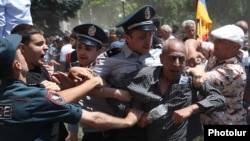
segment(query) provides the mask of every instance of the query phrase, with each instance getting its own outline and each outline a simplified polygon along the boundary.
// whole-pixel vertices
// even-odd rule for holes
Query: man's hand
[[[73,67],[71,68],[70,69],[68,74],[68,78],[69,77],[75,81],[77,82],[75,83],[80,83],[85,81],[94,77],[92,69],[80,67]]]
[[[190,105],[186,107],[179,110],[176,110],[173,112],[172,119],[174,122],[175,123],[179,123],[183,122],[193,114],[204,111],[204,108],[199,106],[198,104],[194,104]]]
[[[63,89],[65,89],[70,88],[76,86],[76,84],[73,79],[69,78],[66,73],[60,72],[59,71],[55,73],[51,76],[53,82],[57,83],[63,91]]]
[[[206,80],[206,78],[205,67],[202,65],[196,65],[195,67],[191,68],[191,67],[187,69],[187,73],[191,75],[192,75],[193,81],[193,85],[197,88],[198,88],[204,84]]]
[[[143,111],[133,108],[131,108],[130,110],[129,108],[127,115],[125,119],[130,127],[134,125],[138,122],[141,117],[143,113]]]
[[[101,77],[97,76],[92,78],[91,78],[88,80],[92,79],[96,81],[97,83],[96,87],[103,87],[105,84],[105,82]]]
[[[250,117],[250,106],[249,105],[247,109],[247,113]]]
[[[40,83],[40,84],[44,86],[46,89],[55,91],[59,91],[62,89],[59,87],[60,86],[55,83],[47,80],[45,80]]]
[[[153,122],[152,120],[147,118],[148,114],[147,116],[147,113],[143,113],[143,114],[137,124],[141,127],[143,128],[147,126]]]
[[[197,51],[195,52],[193,52],[188,54],[188,62],[187,60],[188,66],[192,67],[196,67],[195,66],[202,63],[204,59],[205,61],[206,59],[202,53]]]
[[[179,110],[176,110],[173,112],[172,119],[174,122],[175,123],[180,123],[184,121],[189,117],[192,115],[192,108],[188,107],[186,107]]]
[[[201,42],[197,40],[193,39],[189,39],[185,41],[185,45],[187,49],[188,54],[187,61],[188,66],[192,67],[196,66],[196,65],[201,63],[200,60],[206,60],[206,57],[198,50],[200,50],[199,47],[201,46]]]
[[[46,69],[50,75],[51,77],[53,75],[54,71],[55,64],[56,65],[58,65],[59,67],[60,63],[58,63],[58,62],[54,60],[50,60],[50,61],[49,65],[43,65]]]

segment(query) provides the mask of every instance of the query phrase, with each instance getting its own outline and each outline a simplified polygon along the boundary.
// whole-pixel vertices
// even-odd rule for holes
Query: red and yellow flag
[[[208,39],[208,35],[210,30],[212,26],[212,22],[210,18],[209,17],[208,12],[206,6],[206,1],[204,0],[198,0],[197,6],[196,17],[197,21],[198,19],[197,26],[197,31],[198,39],[205,41]]]

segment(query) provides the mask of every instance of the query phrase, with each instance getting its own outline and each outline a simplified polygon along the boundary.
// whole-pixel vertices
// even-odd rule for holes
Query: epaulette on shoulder
[[[121,52],[121,49],[119,48],[113,48],[106,51],[106,53],[107,57],[111,57]]]

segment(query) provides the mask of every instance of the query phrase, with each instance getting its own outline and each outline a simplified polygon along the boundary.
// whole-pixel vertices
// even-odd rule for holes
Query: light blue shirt
[[[0,37],[5,37],[9,36],[12,29],[17,25],[22,23],[31,24],[32,24],[32,19],[30,11],[31,1],[29,0],[0,0]]]
[[[116,78],[114,79],[118,80],[127,74],[131,72],[142,68],[146,66],[158,66],[162,65],[160,61],[160,55],[162,51],[161,49],[152,49],[146,54],[140,55],[134,52],[125,44],[124,45],[121,49],[121,52],[118,53],[110,57],[108,57],[106,53],[101,54],[97,59],[97,62],[95,67],[93,68],[94,72],[105,79],[108,77]]]
[[[120,40],[112,42],[110,46],[110,48],[122,48],[125,43],[125,39],[120,39]]]

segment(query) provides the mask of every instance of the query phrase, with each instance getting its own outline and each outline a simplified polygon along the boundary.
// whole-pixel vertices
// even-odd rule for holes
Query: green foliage
[[[60,30],[59,22],[63,20],[69,20],[69,18],[75,18],[76,16],[76,11],[80,9],[83,3],[83,0],[31,0],[31,12],[34,24],[40,26],[38,27],[42,28],[45,33],[45,36],[56,35],[61,35],[62,33]]]
[[[114,27],[116,23],[123,19],[123,14],[124,12],[126,16],[141,6],[146,4],[151,5],[155,8],[156,12],[155,18],[160,20],[161,24],[167,24],[171,25],[175,24],[181,26],[182,21],[187,19],[191,19],[195,20],[196,6],[197,0],[131,0],[127,0],[123,3],[119,0],[32,0],[32,5],[31,10],[34,23],[42,27],[45,32],[50,35],[56,34],[60,32],[59,22],[63,20],[68,20],[76,16],[76,11],[80,9],[80,19],[81,23],[94,23],[99,25],[103,27],[112,28]],[[210,17],[213,22],[213,28],[219,27],[219,26],[227,24],[232,24],[239,20],[247,20],[250,24],[250,9],[248,8],[250,4],[250,0],[206,0],[208,12]],[[122,10],[124,5],[124,11]]]

